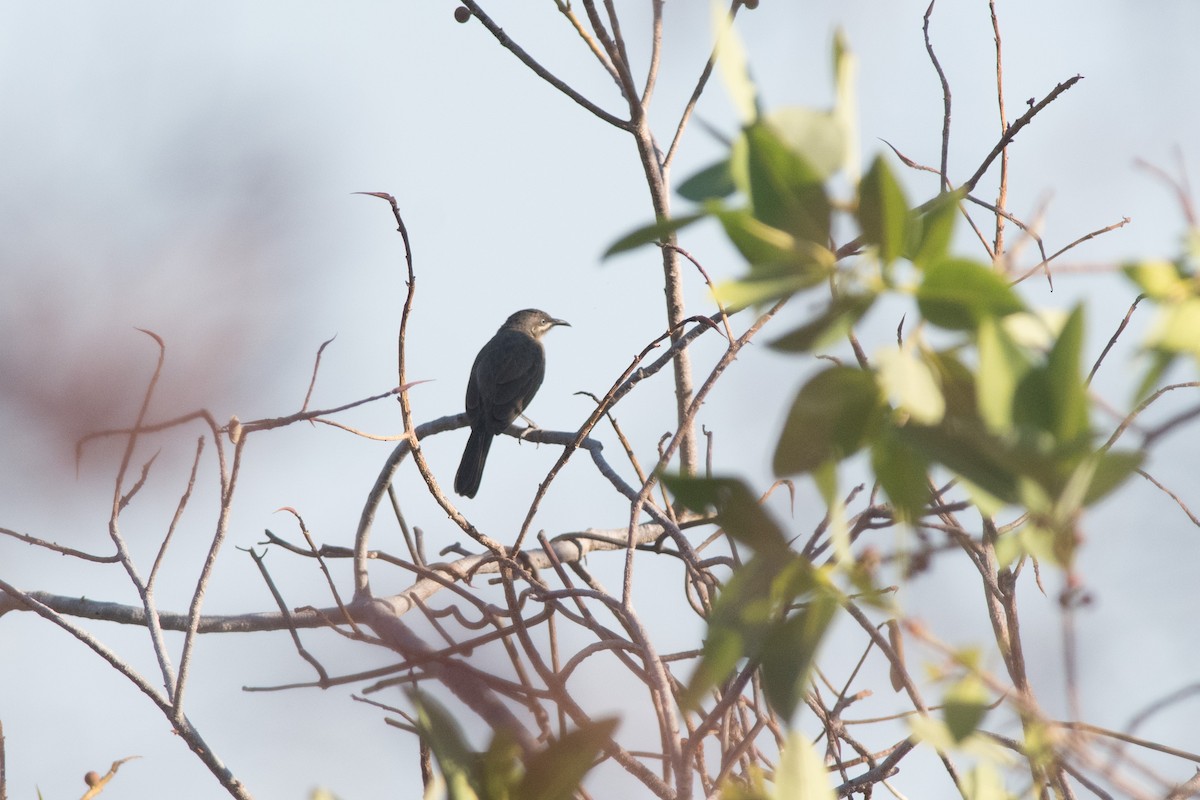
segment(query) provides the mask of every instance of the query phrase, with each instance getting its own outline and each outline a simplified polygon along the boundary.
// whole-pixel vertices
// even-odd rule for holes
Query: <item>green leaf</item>
[[[915,423],[925,425],[934,425],[941,421],[945,413],[945,401],[933,369],[909,347],[890,346],[881,349],[875,356],[879,384],[889,399]]]
[[[1053,411],[1053,432],[1060,443],[1071,443],[1089,434],[1087,390],[1082,372],[1082,352],[1084,333],[1083,307],[1079,304],[1073,311],[1048,356],[1046,366],[1050,396],[1042,401],[1049,400]]]
[[[947,353],[931,353],[926,356],[938,375],[938,381],[946,401],[946,416],[937,426],[907,425],[896,430],[896,435],[924,459],[943,464],[971,484],[974,496],[983,501],[992,498],[991,506],[1018,502],[1018,476],[1026,467],[1024,454],[1014,454],[1010,444],[990,432],[979,415],[975,376],[954,355]]]
[[[953,351],[927,353],[926,358],[938,376],[938,383],[946,400],[948,416],[968,418],[977,416],[977,403],[976,378],[972,370],[968,369]]]
[[[701,659],[680,701],[685,707],[694,708],[702,696],[718,683],[727,679],[739,662],[745,659],[759,659],[768,638],[782,624],[784,612],[800,597],[824,585],[810,562],[792,553],[771,555],[756,553],[750,561],[737,568],[719,592],[711,614]]]
[[[991,517],[998,515],[1006,507],[1006,502],[968,480],[960,475],[959,480],[960,484],[966,493],[971,503],[976,506],[981,515]]]
[[[1001,321],[1001,327],[1010,339],[1019,347],[1031,350],[1048,351],[1061,332],[1067,321],[1069,315],[1068,311],[1057,309],[1040,309],[1033,312],[1020,312],[1006,316]]]
[[[905,255],[917,266],[924,269],[947,258],[955,224],[959,213],[959,203],[964,195],[960,190],[941,194],[925,205],[921,211],[915,211],[910,217],[909,248]]]
[[[754,216],[747,210],[721,210],[714,211],[731,241],[747,261],[757,277],[798,276],[814,284],[824,281],[836,263],[836,256],[825,246],[795,237],[786,231],[769,225]]]
[[[786,106],[774,109],[765,116],[765,122],[781,141],[795,153],[800,154],[821,179],[826,179],[838,171],[846,160],[848,152],[845,122],[834,113],[825,110],[796,106]]]
[[[1050,398],[1051,392],[1048,367],[1044,364],[1034,366],[1022,377],[1013,396],[1012,413],[1013,422],[1017,429],[1028,437],[1042,434],[1046,447],[1052,446],[1052,442],[1045,439],[1046,434],[1053,440],[1055,427],[1055,408]]]
[[[879,155],[859,184],[859,198],[857,216],[865,241],[875,246],[884,265],[888,265],[902,254],[905,244],[910,212],[902,189],[889,168],[884,157]]]
[[[1173,365],[1177,357],[1176,354],[1158,351],[1149,353],[1150,363],[1134,395],[1134,400],[1139,402],[1147,397],[1151,391],[1160,381],[1169,368]]]
[[[1183,250],[1183,255],[1186,260],[1185,262],[1190,269],[1194,269],[1200,261],[1200,227],[1194,226],[1188,227],[1183,236],[1184,243]]]
[[[1020,471],[1009,455],[1004,444],[986,431],[980,420],[948,418],[937,426],[908,425],[897,429],[897,435],[917,452],[930,461],[941,463],[1005,504],[1019,503],[1018,478]]]
[[[1013,340],[1004,327],[993,318],[984,318],[979,326],[977,342],[979,358],[978,383],[978,402],[980,416],[992,432],[1002,434],[1010,432],[1013,425],[1013,406],[1016,390],[1031,368],[1030,359]]]
[[[1021,379],[1014,394],[1012,415],[1015,423],[1028,429],[1048,433],[1060,447],[1075,447],[1089,435],[1088,403],[1084,381],[1081,371],[1082,348],[1084,331],[1081,307],[1077,307],[1068,319],[1048,355],[1045,363],[1031,368]]]
[[[805,606],[788,617],[768,634],[763,643],[761,666],[764,692],[773,709],[785,720],[790,720],[803,699],[819,646],[839,607],[839,599],[830,589],[818,592]]]
[[[749,262],[750,274],[742,279],[719,283],[715,288],[715,295],[732,310],[768,303],[800,292],[826,281],[835,266],[836,258],[828,248],[803,240],[798,240],[786,232],[763,223],[744,210],[720,210],[715,212],[731,241]]]
[[[730,169],[730,158],[725,158],[694,174],[683,182],[677,189],[678,194],[686,199],[696,202],[703,202],[711,199],[727,197],[735,192],[736,188],[733,181]]]
[[[852,183],[858,179],[861,172],[859,137],[855,80],[857,71],[857,60],[850,50],[843,30],[839,27],[835,31],[833,45],[833,70],[835,82],[835,100],[833,114],[841,130],[841,143],[843,151],[842,165]]]
[[[714,296],[732,313],[751,306],[762,306],[804,291],[813,287],[813,281],[801,275],[786,275],[777,277],[748,277],[741,280],[725,281],[717,284],[714,288]]]
[[[970,736],[962,742],[956,742],[943,721],[937,717],[916,715],[908,719],[913,736],[936,749],[943,752],[958,750],[979,759],[1007,765],[1013,763],[1011,756],[1001,745],[982,735]]]
[[[1161,302],[1177,301],[1195,293],[1192,283],[1183,276],[1177,264],[1163,260],[1148,260],[1125,265],[1123,271],[1148,297]]]
[[[776,771],[775,790],[771,796],[777,800],[836,800],[837,796],[830,784],[829,772],[813,744],[800,731],[791,731],[780,755],[780,761]]]
[[[928,476],[929,463],[925,457],[897,435],[889,425],[872,442],[872,467],[876,477],[892,505],[898,520],[912,523],[919,517],[930,499]]]
[[[730,478],[703,478],[663,474],[661,479],[679,503],[691,510],[702,513],[715,508],[719,524],[724,530],[736,539],[757,551],[777,558],[791,553],[786,534],[743,481]]]
[[[719,785],[718,800],[777,800],[772,787],[768,787],[763,768],[752,762],[747,767],[744,774],[728,773]]]
[[[637,229],[622,237],[604,252],[601,259],[606,259],[614,255],[628,251],[647,244],[667,241],[674,233],[696,222],[709,216],[708,212],[701,212],[660,221]]]
[[[1200,297],[1189,297],[1188,299],[1166,305],[1162,308],[1147,338],[1147,347],[1165,352],[1186,354],[1200,358]]]
[[[1132,451],[1121,451],[1107,450],[1097,454],[1098,462],[1083,503],[1089,506],[1097,502],[1119,487],[1140,466],[1144,459],[1144,454]]]
[[[854,560],[850,547],[850,532],[846,517],[846,508],[838,487],[838,478],[837,463],[831,459],[826,459],[814,468],[811,473],[814,484],[827,508],[827,528],[830,541],[833,547],[835,563],[848,570],[853,568]]]
[[[743,123],[748,124],[757,118],[758,110],[757,90],[751,78],[744,45],[733,25],[729,13],[720,3],[713,0],[710,6],[719,74]]]
[[[685,708],[694,709],[698,707],[702,697],[715,686],[726,679],[746,653],[747,645],[744,634],[730,627],[710,625],[703,644],[701,660],[694,671],[680,700],[681,705]]]
[[[960,743],[977,730],[988,711],[989,699],[987,691],[981,680],[973,674],[968,674],[948,690],[943,701],[943,718],[950,734],[956,744]]]
[[[521,800],[572,800],[584,777],[596,762],[597,755],[609,742],[619,722],[616,718],[599,720],[573,731],[550,743],[545,749],[535,754],[526,761],[526,772],[519,785],[515,797]]]
[[[747,163],[750,198],[754,216],[769,226],[785,231],[798,238],[824,246],[828,243],[831,220],[831,206],[825,192],[821,175],[805,157],[785,144],[771,126],[765,123],[758,123],[746,128]]]
[[[1000,274],[979,263],[964,259],[951,258],[936,262],[925,270],[925,276],[917,292],[917,299],[921,312],[929,322],[940,327],[955,330],[972,330],[986,317],[1000,317],[1025,310],[1024,304]]]
[[[482,788],[481,795],[488,800],[506,800],[511,797],[513,788],[517,785],[522,773],[520,757],[521,750],[513,735],[504,729],[497,729],[487,749],[478,759],[478,779]]]
[[[1015,795],[1010,794],[1005,788],[1002,774],[991,761],[983,760],[967,771],[961,782],[964,800],[1015,800]]]
[[[1039,521],[1052,532],[1056,563],[1069,568],[1072,563],[1079,542],[1077,523],[1096,470],[1097,461],[1093,456],[1080,461],[1069,475],[1053,505],[1050,515],[1041,515]]]
[[[876,299],[875,294],[844,293],[836,296],[821,314],[809,322],[773,341],[767,345],[771,348],[787,352],[807,352],[826,345],[847,332],[869,309]]]
[[[447,792],[450,800],[477,800],[479,795],[475,772],[476,754],[471,750],[461,729],[447,709],[426,693],[414,689],[409,691],[408,695],[416,710],[416,727],[420,736],[432,750],[447,785]]]
[[[862,447],[871,426],[878,423],[883,402],[874,374],[857,368],[835,366],[825,369],[812,378],[799,392],[788,414],[773,459],[774,472],[780,476],[809,471],[831,458],[841,459],[853,454]]]

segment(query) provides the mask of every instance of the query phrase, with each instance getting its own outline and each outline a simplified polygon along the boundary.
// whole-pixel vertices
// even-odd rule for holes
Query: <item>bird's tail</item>
[[[470,498],[475,496],[479,488],[483,471],[489,450],[494,436],[481,429],[473,428],[464,451],[455,479],[454,486],[456,492],[460,495]]]

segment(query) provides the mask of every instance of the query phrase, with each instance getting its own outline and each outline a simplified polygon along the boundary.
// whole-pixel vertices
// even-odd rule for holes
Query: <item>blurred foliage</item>
[[[440,771],[440,780],[428,788],[427,797],[445,797],[449,800],[571,800],[584,776],[594,763],[617,727],[615,719],[598,720],[594,724],[569,732],[522,760],[520,749],[506,732],[499,731],[494,734],[487,749],[481,753],[472,750],[461,728],[447,709],[426,693],[414,690],[408,694],[415,708],[418,733],[434,754]]]
[[[887,294],[907,299],[917,312],[901,342],[815,372],[798,391],[777,440],[772,464],[778,477],[812,474],[837,521],[842,501],[836,493],[837,465],[865,450],[874,481],[887,497],[896,521],[911,522],[934,513],[935,467],[958,479],[986,518],[1006,508],[1023,521],[994,542],[1001,566],[1028,555],[1069,570],[1079,539],[1076,528],[1080,514],[1122,484],[1141,463],[1141,453],[1108,449],[1093,424],[1083,361],[1085,309],[1078,305],[1062,321],[1033,310],[999,270],[950,251],[963,193],[945,191],[913,208],[885,156],[876,157],[860,180],[853,173],[845,144],[856,140],[839,109],[853,104],[839,69],[835,112],[790,108],[764,114],[749,78],[727,77],[727,85],[747,117],[727,156],[685,180],[679,192],[700,210],[637,230],[613,245],[610,254],[667,237],[706,218],[716,220],[747,266],[742,276],[717,285],[716,294],[730,312],[802,295],[827,294],[822,310],[772,342],[773,349],[806,357],[846,338]],[[745,667],[758,668],[768,702],[787,721],[802,703],[818,648],[845,598],[845,582],[868,594],[879,591],[844,549],[828,566],[817,566],[790,547],[791,535],[766,513],[748,486],[730,478],[662,477],[680,506],[699,512],[715,511],[718,526],[755,555],[731,573],[711,610],[702,660],[681,698],[686,707]],[[1161,309],[1146,346],[1154,360],[1137,392],[1142,397],[1180,355],[1200,360],[1200,282],[1192,269],[1190,261],[1133,263],[1126,272]],[[995,768],[1007,757],[976,732],[993,702],[974,665],[945,688],[942,718],[922,717],[913,722],[914,735],[940,750],[961,749],[985,756],[961,788],[971,798],[1007,798]],[[782,765],[773,783],[760,779],[728,785],[723,798],[800,797],[783,791]],[[830,179],[839,174],[855,186],[850,201],[836,199]],[[840,248],[831,241],[835,230],[850,240]],[[841,38],[834,43],[839,59],[848,58]]]
[[[800,296],[819,311],[770,343],[776,351],[809,358],[849,336],[885,296],[899,298],[914,309],[897,341],[867,354],[856,343],[854,363],[835,361],[809,377],[794,398],[775,445],[772,464],[777,476],[811,475],[826,502],[834,557],[820,566],[792,547],[793,535],[771,516],[747,484],[729,477],[660,476],[680,508],[714,516],[719,529],[753,554],[729,573],[711,607],[701,661],[678,698],[682,707],[697,710],[708,695],[743,670],[756,671],[769,706],[789,727],[805,699],[821,644],[848,598],[884,605],[870,570],[852,556],[836,479],[841,462],[863,453],[875,484],[887,498],[893,522],[912,523],[938,512],[934,486],[957,480],[985,520],[1006,509],[1019,521],[992,541],[1000,568],[1026,556],[1070,570],[1077,546],[1080,514],[1120,486],[1141,465],[1141,453],[1110,449],[1097,434],[1084,363],[1085,312],[1081,304],[1060,318],[1036,311],[994,266],[950,252],[964,192],[944,191],[914,206],[883,154],[858,173],[851,56],[839,34],[834,43],[835,102],[832,109],[783,108],[765,112],[736,37],[718,13],[722,75],[743,124],[725,156],[683,181],[678,191],[696,210],[640,228],[614,242],[605,257],[651,243],[667,243],[690,225],[715,220],[745,264],[744,273],[715,287],[717,298],[730,313]],[[451,798],[570,797],[613,728],[611,721],[567,735],[522,768],[512,747],[495,741],[485,756],[469,752],[449,716],[427,698],[419,699],[422,733],[437,755]],[[979,757],[958,788],[968,798],[1008,798],[999,769],[1012,759],[978,729],[997,701],[983,679],[978,653],[961,652],[953,675],[945,675],[940,717],[919,715],[911,723],[912,736],[942,752],[957,750]],[[1145,347],[1152,361],[1136,392],[1143,398],[1180,356],[1200,361],[1200,281],[1195,270],[1200,237],[1193,236],[1188,254],[1177,260],[1130,263],[1125,273],[1159,309]],[[722,784],[724,800],[834,796],[824,764],[811,743],[791,727],[772,775],[753,767]],[[1049,733],[1034,720],[1024,720],[1025,756],[1032,765],[1053,757]],[[848,184],[849,198],[836,196]]]

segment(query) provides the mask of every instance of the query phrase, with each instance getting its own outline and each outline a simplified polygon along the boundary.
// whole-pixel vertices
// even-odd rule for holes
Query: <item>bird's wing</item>
[[[472,374],[472,382],[478,395],[479,416],[489,432],[498,433],[506,429],[526,407],[537,391],[543,381],[545,368],[544,352],[540,344],[526,335],[517,333],[507,337],[502,331],[481,351]],[[470,415],[471,391],[468,387],[468,412]]]

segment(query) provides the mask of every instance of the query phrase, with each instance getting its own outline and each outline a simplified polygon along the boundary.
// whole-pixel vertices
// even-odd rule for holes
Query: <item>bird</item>
[[[545,372],[545,354],[540,338],[555,326],[571,326],[565,320],[557,319],[538,309],[525,309],[513,313],[479,352],[471,369],[466,389],[465,404],[471,432],[455,477],[454,488],[459,495],[473,499],[478,491],[485,463],[494,437],[506,430],[530,403],[542,383]]]

